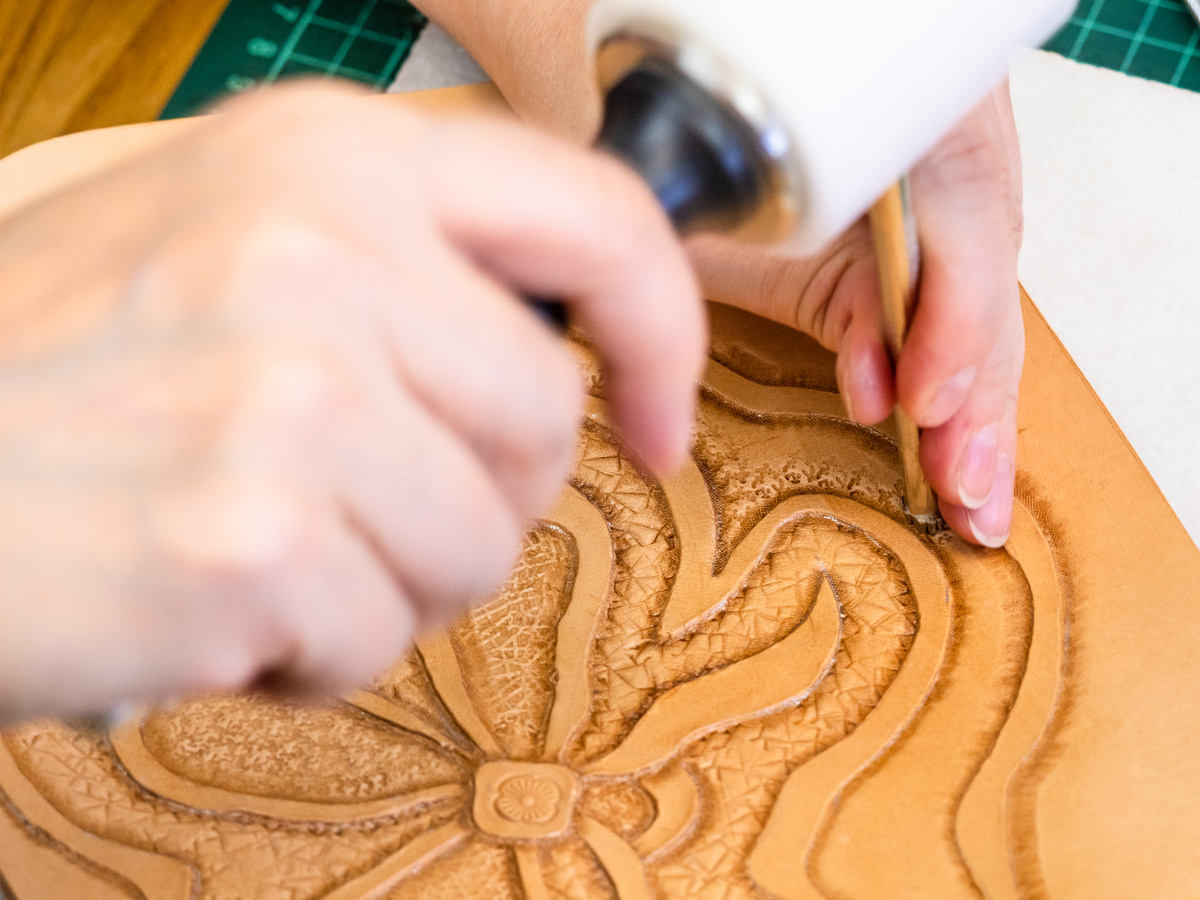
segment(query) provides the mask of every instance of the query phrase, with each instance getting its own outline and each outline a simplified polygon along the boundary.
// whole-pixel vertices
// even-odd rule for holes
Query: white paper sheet
[[[1200,480],[1196,466],[1200,437],[1200,95],[1076,63],[1049,53],[1030,51],[1016,59],[1012,79],[1014,103],[1023,146],[1026,192],[1026,239],[1020,267],[1024,285],[1151,472],[1194,540],[1200,539]],[[1086,452],[1086,448],[1064,448],[1064,452]]]
[[[452,38],[436,24],[430,23],[423,30],[393,84],[389,89],[388,93],[404,93],[478,83],[488,80],[488,76],[471,56]]]

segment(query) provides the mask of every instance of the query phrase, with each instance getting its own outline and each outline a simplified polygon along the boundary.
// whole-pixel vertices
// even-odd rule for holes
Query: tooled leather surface
[[[171,796],[148,789],[149,775],[123,760],[102,735],[51,723],[24,728],[4,740],[22,775],[74,828],[107,842],[169,857],[194,871],[197,899],[346,897],[759,898],[772,895],[749,862],[780,805],[789,778],[853,735],[880,705],[902,672],[933,601],[949,619],[926,675],[928,685],[873,749],[838,778],[845,785],[867,783],[902,754],[931,712],[956,690],[952,636],[980,628],[1011,663],[958,748],[966,773],[987,758],[1021,681],[1030,625],[1020,560],[980,554],[949,538],[895,537],[903,530],[894,447],[884,434],[821,415],[797,415],[796,379],[766,373],[771,361],[754,358],[742,397],[706,390],[698,424],[695,478],[664,486],[649,477],[623,452],[598,406],[582,428],[571,489],[604,521],[602,531],[565,521],[544,521],[529,533],[519,565],[498,595],[448,630],[451,658],[411,654],[373,686],[371,709],[301,710],[246,698],[207,699],[148,713],[139,731],[146,751],[170,774]],[[713,685],[713,719],[619,771],[604,768],[639,739],[637,726],[690,686]],[[674,633],[662,626],[681,576],[683,534],[712,533],[712,558],[695,583],[718,592],[712,607]],[[755,692],[779,694],[781,686],[756,683],[754,673],[774,648],[810,634],[828,645],[828,661],[783,687],[784,700],[756,709]],[[562,797],[554,771],[582,784],[564,834],[506,837],[504,821],[549,821],[541,806]],[[952,836],[956,804],[971,784],[967,773],[947,795],[931,794],[950,830],[942,839],[957,894],[979,896]],[[563,672],[586,677],[586,701],[566,717],[574,724],[560,752],[545,743]],[[495,823],[484,828],[473,819],[475,776],[484,764],[526,765],[498,788]],[[793,896],[848,896],[825,876],[815,855]],[[588,596],[575,575],[599,559],[612,561],[604,596]],[[828,814],[799,850],[818,855],[831,839],[852,840]],[[272,800],[321,804],[322,822],[270,815]],[[978,579],[992,579],[999,601],[976,602],[959,562]],[[596,611],[581,640],[562,625],[578,603]],[[192,800],[200,786],[230,798],[222,810]],[[917,598],[917,573],[943,593]],[[120,872],[121,863],[100,850],[92,861]],[[247,813],[245,795],[267,803]],[[727,337],[723,360],[737,365]],[[679,515],[704,518],[680,528]],[[155,886],[138,883],[148,900]]]

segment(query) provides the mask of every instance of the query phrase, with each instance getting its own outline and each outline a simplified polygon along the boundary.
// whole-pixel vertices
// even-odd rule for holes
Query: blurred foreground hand
[[[578,369],[570,349],[518,299],[522,294],[564,298],[602,357],[616,420],[633,452],[659,474],[671,470],[686,454],[706,340],[702,305],[687,260],[648,191],[618,164],[503,121],[432,118],[385,104],[363,103],[347,88],[296,86],[239,100],[174,143],[61,192],[0,224],[0,724],[39,715],[92,715],[123,701],[244,687],[262,681],[298,694],[324,694],[364,683],[401,653],[419,630],[435,626],[496,587],[513,565],[526,524],[555,501],[571,462],[582,408]]]

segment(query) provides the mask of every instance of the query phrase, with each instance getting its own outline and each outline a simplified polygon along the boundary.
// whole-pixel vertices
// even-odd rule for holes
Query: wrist
[[[600,120],[600,99],[594,81],[593,67],[587,53],[585,29],[590,0],[506,0],[488,3],[475,0],[416,0],[416,5],[471,53],[501,90],[512,107],[526,122],[579,142],[591,142]]]

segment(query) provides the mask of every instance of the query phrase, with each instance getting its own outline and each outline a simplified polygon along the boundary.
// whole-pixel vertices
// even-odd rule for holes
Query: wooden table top
[[[21,0],[0,4],[0,158],[33,143],[55,136],[95,128],[156,119],[228,1],[225,0]]]

